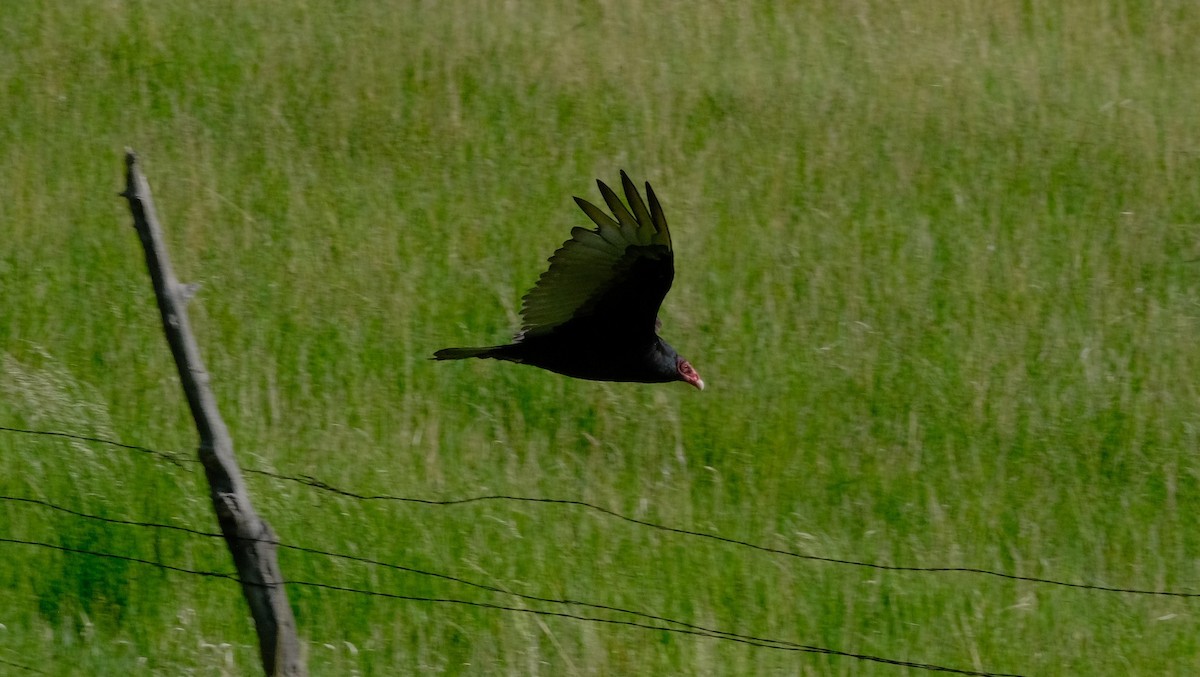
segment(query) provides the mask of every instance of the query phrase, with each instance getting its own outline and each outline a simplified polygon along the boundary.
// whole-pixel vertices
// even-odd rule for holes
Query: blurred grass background
[[[820,556],[911,566],[969,566],[1106,586],[1200,590],[1197,323],[1200,312],[1200,10],[1193,2],[905,3],[883,0],[793,3],[232,2],[85,0],[72,3],[5,3],[0,12],[0,292],[0,425],[67,431],[189,453],[195,443],[121,190],[124,146],[140,151],[182,279],[204,285],[190,311],[243,465],[311,476],[359,492],[450,499],[491,492],[586,500],[645,519]],[[563,507],[492,504],[439,508],[363,503],[252,477],[255,503],[287,542],[456,575],[519,592],[575,598],[833,649],[984,670],[1044,675],[1194,674],[1200,667],[1194,601],[1113,595],[963,575],[900,574],[793,561],[634,527]],[[313,674],[728,674],[897,675],[900,668],[566,620],[298,588],[290,590]],[[582,382],[508,364],[427,362],[437,347],[502,342],[515,327],[519,299],[581,216],[569,196],[597,197],[593,180],[616,181],[619,168],[656,186],[672,225],[679,273],[663,310],[664,336],[699,368],[710,389]],[[258,667],[250,621],[235,585],[16,544],[0,544],[0,657],[56,674],[253,674]],[[0,434],[2,491],[115,518],[214,528],[202,477],[140,455],[84,443]],[[5,501],[2,536],[111,552],[203,569],[230,570],[222,543],[89,522]],[[285,576],[389,592],[515,603],[443,582],[285,551]]]

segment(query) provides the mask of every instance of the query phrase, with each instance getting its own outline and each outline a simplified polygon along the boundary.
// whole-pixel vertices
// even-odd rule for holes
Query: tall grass
[[[243,464],[314,476],[355,491],[436,498],[498,493],[588,500],[649,520],[820,556],[913,566],[967,566],[1113,586],[1195,590],[1200,579],[1197,301],[1200,288],[1200,12],[1189,2],[941,3],[625,3],[140,2],[8,3],[0,11],[0,290],[0,424],[98,435],[182,451],[195,444],[119,189],[124,145],[142,153],[181,276],[204,285],[191,311]],[[839,650],[986,670],[1040,674],[1190,674],[1200,669],[1197,617],[1189,600],[1114,595],[962,575],[901,574],[802,562],[654,532],[564,507],[498,504],[437,508],[357,502],[255,477],[255,500],[286,541],[456,575],[518,592],[575,598]],[[655,185],[673,228],[679,274],[663,309],[664,335],[699,367],[710,390],[572,381],[517,365],[427,362],[436,347],[503,340],[516,324],[520,296],[580,216],[568,196],[596,197],[592,179],[615,180],[619,167]],[[900,674],[899,668],[579,622],[297,588],[290,590],[315,674]],[[0,657],[57,674],[250,674],[256,669],[252,630],[234,585],[26,546],[0,545]],[[2,490],[105,516],[212,528],[200,475],[97,445],[0,434]],[[95,524],[6,501],[1,536],[100,550],[201,569],[229,570],[221,543]],[[520,603],[420,577],[283,551],[286,576],[410,595]]]

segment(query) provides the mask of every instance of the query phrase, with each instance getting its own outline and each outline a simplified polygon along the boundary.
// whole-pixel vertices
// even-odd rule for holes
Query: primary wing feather
[[[602,196],[613,217],[584,199],[576,198],[577,204],[596,225],[596,229],[573,228],[571,237],[549,259],[550,265],[523,299],[521,338],[547,334],[566,323],[591,324],[610,333],[653,333],[658,309],[673,280],[674,268],[670,236],[661,207],[650,186],[646,185],[650,206],[649,211],[632,182],[622,170],[622,183],[629,209],[604,182],[597,182]]]

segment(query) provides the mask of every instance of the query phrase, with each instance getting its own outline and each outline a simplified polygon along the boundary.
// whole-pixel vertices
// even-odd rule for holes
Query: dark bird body
[[[596,229],[573,228],[572,237],[549,258],[550,266],[522,301],[522,328],[510,344],[489,347],[449,348],[437,351],[434,359],[492,358],[526,364],[580,379],[656,383],[680,380],[702,389],[705,384],[690,364],[657,335],[657,312],[674,279],[674,262],[670,236],[662,207],[647,182],[648,209],[631,180],[620,172],[628,208],[605,183],[596,182],[612,216],[579,197],[574,200],[596,225]]]

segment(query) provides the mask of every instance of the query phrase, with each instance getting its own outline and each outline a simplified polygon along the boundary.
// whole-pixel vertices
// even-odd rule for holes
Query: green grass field
[[[0,17],[0,426],[67,432],[194,454],[195,441],[121,189],[124,146],[141,153],[182,279],[203,283],[191,314],[243,467],[316,477],[353,492],[439,499],[501,494],[587,501],[644,520],[815,556],[911,567],[967,567],[1112,587],[1200,592],[1200,342],[1200,7],[1183,0],[1038,3],[776,2],[737,3],[236,2],[4,2]],[[508,591],[622,607],[715,628],[848,652],[973,670],[1040,675],[1200,674],[1200,599],[1108,593],[968,574],[883,571],[790,558],[637,526],[572,506],[501,502],[436,507],[349,498],[252,475],[255,504],[286,542],[464,578]],[[298,586],[289,589],[313,675],[919,675],[923,670],[670,633],[445,603],[414,602]],[[662,313],[665,337],[700,369],[709,389],[584,382],[498,362],[435,363],[426,359],[437,347],[503,342],[516,326],[520,298],[572,227],[587,223],[569,197],[598,198],[594,180],[617,181],[619,168],[655,185],[673,229],[678,272]],[[252,626],[236,583],[40,547],[0,541],[0,674],[233,675],[259,669]],[[0,432],[0,492],[104,517],[216,530],[201,472],[107,445]],[[0,537],[129,556],[197,570],[233,570],[221,540],[87,520],[24,501],[1,500]],[[401,571],[285,550],[280,563],[289,580],[631,620],[618,614],[544,604]]]

